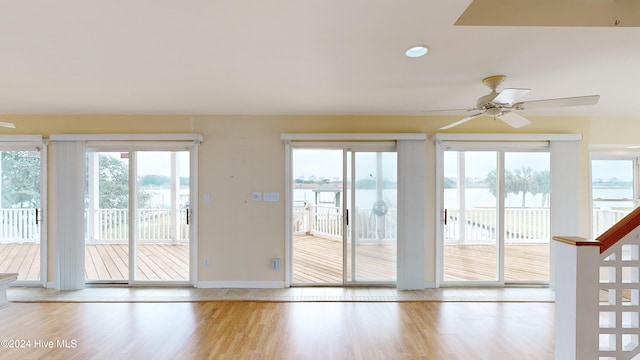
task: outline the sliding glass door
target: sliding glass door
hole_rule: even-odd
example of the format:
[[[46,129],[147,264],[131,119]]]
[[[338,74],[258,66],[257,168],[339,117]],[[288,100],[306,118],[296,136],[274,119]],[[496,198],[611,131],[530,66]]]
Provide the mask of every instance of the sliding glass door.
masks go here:
[[[97,148],[87,151],[86,200],[85,272],[87,282],[110,283],[139,283],[144,282],[185,283],[190,280],[189,201],[190,191],[190,152],[169,150],[132,151],[125,148],[119,151],[102,151]]]
[[[18,273],[18,284],[42,284],[42,276],[46,267],[46,261],[41,244],[42,219],[41,192],[41,147],[12,145],[0,150],[0,273]]]
[[[496,192],[498,183],[497,172],[497,153],[493,151],[446,151],[444,155],[445,159],[444,179],[445,229],[443,261],[443,281],[480,281],[493,282],[498,281],[498,249],[498,198]]]
[[[346,184],[348,224],[346,233],[345,264],[345,275],[346,283],[391,283],[396,282],[397,262],[397,152],[368,151],[358,151],[346,150],[345,154],[346,162]]]
[[[349,148],[295,147],[292,152],[293,224],[292,269],[292,285],[394,284],[397,268],[397,156],[395,148],[387,145],[380,148],[355,149]]]
[[[467,144],[458,150],[450,146],[443,154],[444,177],[442,181],[443,216],[442,263],[441,271],[443,283],[470,284],[484,283],[493,284],[516,283],[548,283],[550,267],[549,256],[550,218],[549,214],[550,174],[550,164],[549,153],[545,151],[521,151],[485,150],[488,146],[484,143],[480,150],[467,150],[471,145]]]

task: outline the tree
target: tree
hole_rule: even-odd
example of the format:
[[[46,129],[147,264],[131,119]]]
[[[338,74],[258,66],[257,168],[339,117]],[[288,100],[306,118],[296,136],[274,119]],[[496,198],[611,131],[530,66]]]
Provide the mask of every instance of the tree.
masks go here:
[[[35,208],[40,206],[40,157],[38,153],[33,151],[1,151],[2,169],[2,198],[1,200],[2,208]]]
[[[485,179],[485,181],[488,186],[489,190],[494,197],[496,197],[497,193],[497,179],[496,170],[491,170],[487,175]]]
[[[513,171],[505,171],[504,192],[505,196],[510,193],[517,194],[522,193],[522,207],[525,207],[526,201],[526,194],[530,193],[534,195],[539,194],[543,194],[542,202],[542,206],[546,205],[548,201],[548,195],[550,192],[550,171],[543,171],[535,172],[532,168],[524,167]],[[485,181],[491,193],[496,197],[497,189],[497,182],[496,171],[494,170],[487,174]]]
[[[98,183],[99,191],[99,208],[120,209],[128,208],[129,204],[129,185],[128,164],[110,155],[104,154],[99,155]]]
[[[129,207],[129,174],[128,163],[120,160],[108,154],[99,154],[99,167],[98,171],[99,183],[99,207],[105,209],[125,209]],[[138,206],[143,207],[147,204],[151,197],[149,193],[143,190],[138,190]]]
[[[550,193],[550,172],[548,171],[535,172],[533,185],[531,189],[531,193],[535,195],[539,193],[542,194],[541,207],[548,206],[548,200],[549,200],[548,196]]]
[[[509,192],[516,194],[522,192],[522,207],[525,207],[526,201],[526,193],[531,191],[529,190],[533,187],[534,181],[534,172],[532,168],[528,167],[524,167],[519,169],[514,170],[512,180],[511,178],[509,182],[511,186],[508,188]],[[504,180],[509,180],[508,178]]]

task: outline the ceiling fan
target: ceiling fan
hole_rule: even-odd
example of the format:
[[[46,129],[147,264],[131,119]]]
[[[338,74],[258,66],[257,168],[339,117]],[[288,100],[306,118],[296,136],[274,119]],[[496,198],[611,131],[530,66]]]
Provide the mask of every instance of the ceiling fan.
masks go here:
[[[477,112],[474,114],[440,128],[439,130],[449,129],[484,115],[491,116],[500,120],[515,128],[524,127],[532,122],[516,112],[516,110],[535,109],[539,108],[593,105],[597,103],[600,97],[599,95],[559,98],[540,100],[516,102],[522,97],[528,93],[531,89],[515,88],[506,88],[499,92],[495,90],[507,77],[503,75],[493,75],[482,80],[483,84],[491,89],[491,93],[487,95],[480,97],[477,101],[476,107],[464,110]],[[456,111],[452,109],[450,110],[439,110],[436,112],[443,111]]]
[[[12,123],[8,122],[4,122],[0,121],[0,127],[11,128],[15,128],[15,125]]]

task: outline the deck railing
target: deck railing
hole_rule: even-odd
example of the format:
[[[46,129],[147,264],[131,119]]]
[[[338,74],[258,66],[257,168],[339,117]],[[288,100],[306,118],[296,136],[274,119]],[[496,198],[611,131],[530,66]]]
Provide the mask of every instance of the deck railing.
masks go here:
[[[481,244],[491,240],[495,241],[496,221],[496,209],[475,208],[467,210],[463,217],[457,209],[447,209],[447,222],[444,229],[445,242],[449,244]],[[550,227],[549,208],[510,208],[505,210],[506,228],[506,235],[505,242],[510,243],[537,243],[549,241]],[[295,234],[311,234],[322,237],[338,240],[342,238],[342,228],[343,216],[341,207],[306,205],[304,206],[294,206],[293,217],[293,230]],[[370,210],[359,209],[356,213],[357,234],[361,240],[392,239],[397,239],[397,209],[389,209],[386,216],[377,216]],[[466,224],[463,228],[462,221]]]
[[[138,233],[139,241],[158,241],[163,242],[188,240],[188,229],[186,223],[186,209],[176,209],[174,215],[170,209],[138,209]],[[480,243],[494,235],[495,229],[495,209],[469,209],[462,219],[457,209],[448,209],[447,220],[444,230],[446,242]],[[342,235],[342,213],[338,207],[306,205],[293,207],[293,231],[298,234],[309,233],[330,238],[340,239]],[[507,208],[505,212],[506,226],[506,242],[515,242],[548,240],[549,228],[549,210],[545,208]],[[36,222],[35,209],[0,209],[0,243],[25,242],[38,242],[40,235],[40,227]],[[126,241],[128,237],[128,209],[98,209],[93,212],[95,228],[92,236],[87,236],[88,240],[95,242]],[[397,235],[396,209],[389,209],[388,216],[378,217],[369,210],[358,210],[356,222],[361,239],[395,239]],[[594,208],[593,223],[594,234],[600,234],[624,217],[630,211]],[[466,222],[465,232],[461,233],[460,221]],[[177,220],[174,228],[170,220],[173,216]]]
[[[310,234],[316,236],[330,239],[341,240],[343,233],[343,217],[342,208],[331,206],[319,206],[307,204],[303,206],[294,206],[293,211],[293,228],[294,234]],[[397,209],[389,208],[385,215],[377,215],[370,209],[356,209],[354,223],[357,236],[360,241],[376,241],[393,240],[397,239]]]
[[[38,242],[40,238],[40,226],[36,222],[36,209],[0,209],[0,243],[27,242]]]
[[[447,209],[447,220],[444,226],[444,240],[446,244],[481,244],[489,242],[495,242],[497,221],[495,208],[469,208],[462,215],[458,209]],[[548,242],[550,234],[550,214],[548,208],[506,208],[504,212],[505,226],[505,243],[531,243]]]
[[[188,241],[188,227],[186,223],[187,209],[175,209],[177,210],[165,209],[138,209],[136,214],[137,222],[137,241],[141,243],[148,242],[160,243],[177,242],[183,242]],[[93,226],[88,227],[86,239],[86,243],[126,243],[129,238],[129,226],[128,209],[98,209],[93,212],[94,219]]]
[[[186,209],[138,209],[137,214],[137,241],[142,242],[167,243],[188,241],[188,227],[186,223]],[[36,209],[0,209],[0,243],[14,243],[39,242],[40,236],[40,226],[36,221]],[[91,234],[87,233],[86,239],[87,243],[127,243],[129,236],[129,222],[127,209],[98,209],[93,212],[94,219]]]

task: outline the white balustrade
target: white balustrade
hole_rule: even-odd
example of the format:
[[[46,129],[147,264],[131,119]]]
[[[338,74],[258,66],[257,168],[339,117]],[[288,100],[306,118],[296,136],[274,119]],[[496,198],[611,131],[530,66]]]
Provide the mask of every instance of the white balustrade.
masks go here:
[[[636,230],[630,236],[626,236],[606,251],[600,255],[599,303],[599,312],[593,315],[599,319],[599,353],[600,359],[612,359],[621,360],[631,359],[640,354],[640,282],[639,274],[640,264],[639,250],[640,246],[640,231]]]
[[[40,236],[40,226],[36,222],[36,209],[2,209],[0,212],[0,243],[11,243],[34,242],[39,242]]]
[[[630,214],[595,240],[589,240],[584,238],[555,236],[556,294],[555,351],[557,359],[577,360],[588,359],[613,360],[628,360],[640,358],[640,226],[638,220],[640,210],[636,209]]]
[[[444,226],[445,242],[449,243],[481,244],[489,242],[495,242],[496,236],[497,213],[495,208],[472,208],[467,210],[462,218],[458,209],[447,209],[447,220]],[[509,244],[522,243],[533,243],[548,242],[550,234],[550,213],[548,208],[506,208],[504,212],[505,226],[505,243]],[[460,222],[464,221],[464,227]]]
[[[138,209],[137,214],[137,241],[141,243],[148,242],[160,243],[179,242],[188,241],[188,227],[186,224],[186,209],[178,209],[175,218],[175,224],[172,224],[172,209]],[[93,243],[126,243],[129,238],[129,213],[128,209],[99,209],[95,210],[97,231],[95,231],[93,238],[88,238],[86,242]]]

